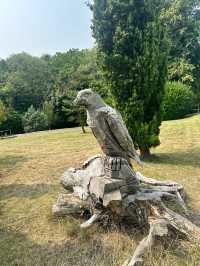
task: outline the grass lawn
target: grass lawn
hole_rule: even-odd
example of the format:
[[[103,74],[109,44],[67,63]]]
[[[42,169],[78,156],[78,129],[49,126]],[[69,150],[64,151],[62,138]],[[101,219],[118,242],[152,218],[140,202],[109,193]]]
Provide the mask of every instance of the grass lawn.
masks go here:
[[[42,265],[97,266],[120,266],[124,260],[133,253],[135,247],[142,236],[138,231],[134,234],[114,228],[106,232],[96,226],[87,231],[80,230],[78,226],[79,222],[71,218],[63,219],[54,219],[51,214],[51,208],[62,188],[59,184],[59,177],[68,167],[78,166],[88,157],[100,152],[99,148],[88,128],[88,134],[82,134],[80,128],[76,128],[27,134],[10,139],[0,139],[0,266]],[[181,120],[164,122],[161,128],[161,145],[152,152],[156,155],[144,165],[143,169],[135,165],[135,168],[147,176],[160,179],[171,179],[183,184],[188,196],[188,203],[191,209],[198,214],[200,207],[200,115]],[[150,266],[181,265],[195,266],[200,265],[200,245],[177,240],[168,244],[165,250],[161,245],[157,246],[153,253],[148,255],[146,265]],[[197,214],[193,219],[200,224],[200,219]]]

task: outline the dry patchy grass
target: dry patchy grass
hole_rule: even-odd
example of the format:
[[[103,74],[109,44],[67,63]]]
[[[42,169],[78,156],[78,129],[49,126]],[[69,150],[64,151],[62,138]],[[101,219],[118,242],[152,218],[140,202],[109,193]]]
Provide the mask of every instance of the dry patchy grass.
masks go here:
[[[97,144],[91,133],[82,134],[80,128],[76,128],[27,134],[10,139],[0,139],[0,262],[2,266],[18,265],[22,266],[41,265],[97,266],[108,266],[121,265],[124,260],[132,254],[137,243],[142,236],[139,232],[128,232],[114,228],[106,233],[96,226],[87,231],[81,231],[78,226],[78,222],[72,219],[53,219],[51,215],[51,206],[55,201],[61,188],[59,184],[59,177],[66,168],[78,165],[90,156],[100,152]],[[182,183],[185,187],[189,198],[188,203],[193,210],[198,213],[200,205],[200,116],[195,116],[183,120],[164,122],[161,129],[161,145],[153,151],[155,156],[145,162],[145,167],[141,169],[136,168],[148,176],[160,179],[171,179]],[[158,245],[154,251],[147,256],[146,265],[150,266],[189,265],[200,265],[200,248],[198,244],[191,244],[183,241],[168,243],[164,249],[162,245]],[[198,214],[194,219],[198,222]]]

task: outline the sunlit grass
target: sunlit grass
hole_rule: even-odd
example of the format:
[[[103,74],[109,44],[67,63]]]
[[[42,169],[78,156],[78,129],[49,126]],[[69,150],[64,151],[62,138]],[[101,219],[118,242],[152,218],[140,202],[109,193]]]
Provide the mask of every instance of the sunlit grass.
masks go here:
[[[85,232],[80,230],[78,226],[79,221],[72,219],[54,219],[51,214],[51,207],[62,189],[59,183],[59,177],[67,167],[78,166],[88,157],[100,152],[99,148],[88,128],[88,134],[82,134],[79,128],[34,133],[22,135],[15,138],[0,140],[0,261],[0,265],[74,265],[107,266],[121,265],[124,260],[133,253],[134,249],[141,236],[139,232],[135,235],[114,229],[108,232],[104,232],[97,227]],[[188,195],[188,203],[193,210],[198,213],[200,206],[200,116],[196,116],[182,120],[164,122],[161,129],[161,145],[153,151],[154,155],[145,165],[142,170],[135,165],[136,169],[148,176],[160,179],[171,179],[183,184]],[[148,256],[146,265],[166,265],[200,265],[200,249],[197,244],[192,244],[183,242],[165,245],[165,250],[160,244],[152,254]],[[195,221],[198,222],[198,215]]]

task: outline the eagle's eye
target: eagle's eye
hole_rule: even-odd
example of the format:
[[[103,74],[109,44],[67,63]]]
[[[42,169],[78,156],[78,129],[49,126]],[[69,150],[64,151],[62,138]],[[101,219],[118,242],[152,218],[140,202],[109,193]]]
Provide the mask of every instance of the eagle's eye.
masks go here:
[[[85,98],[89,98],[92,94],[91,92],[86,92],[84,96]]]

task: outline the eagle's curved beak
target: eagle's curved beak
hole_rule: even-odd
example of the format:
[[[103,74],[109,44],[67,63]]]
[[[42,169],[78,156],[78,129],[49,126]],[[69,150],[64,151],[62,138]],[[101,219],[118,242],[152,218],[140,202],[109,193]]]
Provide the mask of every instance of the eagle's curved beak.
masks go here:
[[[76,106],[85,106],[86,104],[86,102],[84,98],[78,96],[74,99],[73,104]]]

